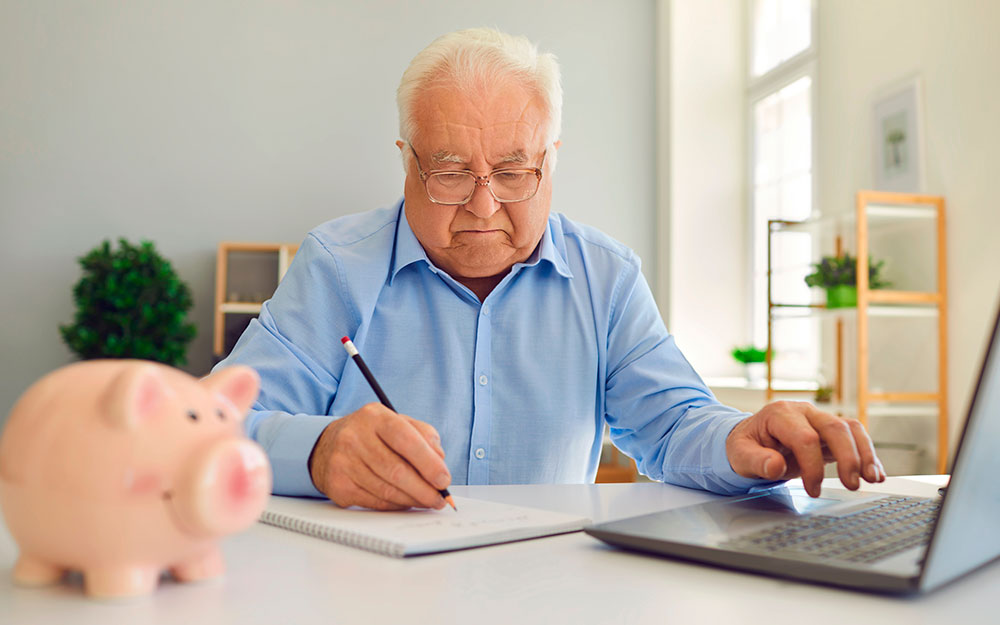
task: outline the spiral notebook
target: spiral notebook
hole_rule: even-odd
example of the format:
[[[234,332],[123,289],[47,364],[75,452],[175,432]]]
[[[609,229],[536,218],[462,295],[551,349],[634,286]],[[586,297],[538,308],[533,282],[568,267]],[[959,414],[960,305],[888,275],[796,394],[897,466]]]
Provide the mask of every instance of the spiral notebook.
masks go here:
[[[578,531],[590,523],[590,519],[561,513],[461,497],[454,497],[458,509],[429,510],[419,509],[394,512],[385,512],[356,508],[340,508],[328,500],[273,496],[260,518],[261,522],[353,547],[395,557],[417,556],[522,540]]]

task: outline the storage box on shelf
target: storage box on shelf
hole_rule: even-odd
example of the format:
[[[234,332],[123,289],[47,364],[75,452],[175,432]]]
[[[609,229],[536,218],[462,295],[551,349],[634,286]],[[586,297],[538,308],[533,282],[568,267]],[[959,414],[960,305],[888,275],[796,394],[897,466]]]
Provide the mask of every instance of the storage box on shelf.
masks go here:
[[[218,359],[226,355],[233,345],[226,345],[227,321],[236,316],[240,316],[247,322],[259,313],[263,302],[270,297],[287,270],[298,248],[298,244],[280,243],[234,242],[219,242],[217,254],[216,281],[214,315],[213,352]],[[238,257],[242,257],[244,267],[239,267]],[[235,327],[239,332],[243,328]]]
[[[824,408],[857,419],[867,426],[871,417],[936,417],[936,471],[946,473],[948,444],[947,374],[947,296],[944,197],[936,196],[859,190],[854,213],[842,217],[820,218],[799,222],[773,220],[769,221],[768,282],[768,347],[766,392],[768,400],[792,390],[775,387],[774,324],[790,318],[830,319],[834,321],[833,339],[827,351],[833,351],[833,403]],[[772,287],[774,272],[771,250],[773,238],[789,232],[807,233],[813,241],[826,244],[826,252],[839,256],[848,250],[857,256],[857,306],[850,308],[827,308],[825,303],[776,301]],[[902,365],[900,352],[882,343],[893,331],[873,331],[872,319],[890,320],[893,325],[901,325],[917,319],[937,320],[935,331],[928,333],[934,337],[933,363],[937,369],[930,389],[885,391],[874,386],[872,380],[872,338],[880,340],[879,357]],[[927,288],[871,289],[869,283],[868,267],[873,239],[899,233],[922,223],[927,229],[927,244],[896,245],[889,253],[903,258],[897,266],[912,269],[904,281],[927,281],[929,274],[934,274]],[[845,340],[845,329],[848,325],[854,334],[852,347]],[[847,361],[854,365],[853,376],[844,374]]]

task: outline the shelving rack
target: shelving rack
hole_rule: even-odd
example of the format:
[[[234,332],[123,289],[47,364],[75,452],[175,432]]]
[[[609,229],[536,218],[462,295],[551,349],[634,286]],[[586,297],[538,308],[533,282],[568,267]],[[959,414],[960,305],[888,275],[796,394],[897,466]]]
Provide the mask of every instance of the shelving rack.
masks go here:
[[[855,214],[846,218],[820,218],[797,222],[770,219],[768,243],[768,336],[766,397],[770,401],[780,394],[802,391],[775,387],[773,365],[773,324],[784,317],[835,318],[835,373],[833,386],[835,403],[828,409],[857,419],[867,427],[869,417],[885,415],[902,416],[937,416],[937,472],[946,473],[948,448],[947,303],[945,199],[939,196],[862,190],[857,192]],[[772,289],[772,260],[771,240],[777,233],[794,231],[814,234],[846,226],[853,229],[857,260],[857,308],[826,309],[825,304],[793,304],[774,301]],[[869,320],[874,317],[928,317],[937,319],[937,388],[929,391],[873,391],[869,385],[871,329]],[[934,226],[936,265],[935,290],[929,291],[870,289],[868,272],[872,223],[884,221],[931,220]],[[844,402],[846,381],[844,374],[844,323],[853,318],[857,327],[855,400],[850,404]],[[839,256],[844,253],[842,229],[834,236],[834,253]]]
[[[298,244],[284,243],[270,243],[225,241],[219,243],[217,251],[216,270],[216,281],[214,311],[213,353],[216,357],[224,356],[225,321],[228,314],[258,315],[264,301],[232,301],[228,299],[228,289],[230,281],[230,254],[237,252],[252,253],[277,256],[277,283],[283,278],[298,248]]]

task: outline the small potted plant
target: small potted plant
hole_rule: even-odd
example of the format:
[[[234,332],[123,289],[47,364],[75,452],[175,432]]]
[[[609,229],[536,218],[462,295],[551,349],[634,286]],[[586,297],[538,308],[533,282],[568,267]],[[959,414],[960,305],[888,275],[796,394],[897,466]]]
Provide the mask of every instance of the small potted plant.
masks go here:
[[[731,353],[734,359],[741,363],[744,367],[746,378],[748,383],[752,384],[760,380],[764,377],[763,372],[763,366],[766,361],[767,354],[766,349],[762,349],[751,345],[740,347],[735,347]]]
[[[813,272],[805,277],[806,284],[812,287],[820,287],[826,289],[827,300],[826,308],[835,308],[854,307],[857,303],[857,259],[846,252],[841,256],[824,256],[820,262],[813,265]],[[879,273],[885,261],[874,263],[869,258],[869,287],[873,289],[887,287],[889,283],[881,279]]]
[[[817,403],[828,403],[832,401],[834,390],[833,386],[823,385],[819,385],[815,391],[814,400]]]
[[[60,326],[61,335],[67,346],[83,360],[98,358],[134,358],[151,360],[174,366],[184,365],[187,345],[196,335],[196,327],[185,319],[192,304],[190,289],[177,275],[170,263],[159,255],[151,242],[142,241],[137,247],[121,237],[118,249],[113,249],[107,240],[79,259],[84,274],[73,290],[77,309],[73,323]]]

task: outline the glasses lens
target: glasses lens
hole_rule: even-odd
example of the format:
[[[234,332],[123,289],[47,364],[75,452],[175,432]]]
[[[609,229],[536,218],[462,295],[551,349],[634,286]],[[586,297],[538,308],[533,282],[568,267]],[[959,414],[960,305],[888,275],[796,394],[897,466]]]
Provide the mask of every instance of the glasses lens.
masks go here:
[[[475,188],[475,179],[473,175],[465,172],[438,172],[430,175],[427,180],[427,191],[433,200],[444,203],[461,203],[465,201]]]
[[[472,173],[456,171],[457,172],[434,172],[427,177],[426,186],[430,198],[437,203],[446,204],[463,204],[469,200],[476,188],[476,178]],[[492,193],[499,202],[518,202],[527,200],[535,194],[539,185],[539,179],[534,170],[502,170],[491,173],[489,185]]]
[[[490,186],[496,198],[501,201],[516,202],[528,199],[536,192],[540,180],[533,171],[510,170],[494,172],[490,180]]]

